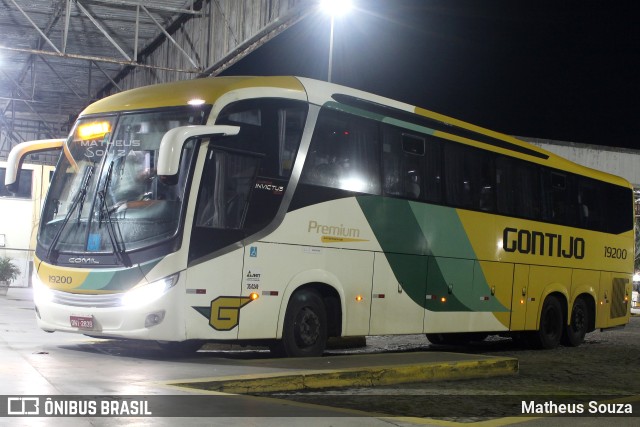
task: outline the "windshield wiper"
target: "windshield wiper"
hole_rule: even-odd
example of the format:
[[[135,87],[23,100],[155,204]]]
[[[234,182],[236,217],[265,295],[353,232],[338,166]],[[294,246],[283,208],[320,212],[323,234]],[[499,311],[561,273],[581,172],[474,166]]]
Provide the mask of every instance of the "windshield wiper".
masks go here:
[[[115,255],[119,262],[127,267],[131,267],[132,264],[125,250],[124,245],[123,244],[122,248],[117,237],[119,234],[122,241],[119,225],[116,232],[116,226],[110,215],[110,211],[107,205],[106,196],[110,185],[114,163],[116,161],[112,160],[109,166],[102,189],[102,190],[97,193],[100,198],[100,205],[99,226],[101,226],[101,222],[103,215],[106,217],[107,227],[106,227]]]
[[[88,187],[95,168],[95,164],[85,166],[84,173],[81,184],[69,209],[66,214],[60,227],[53,238],[50,246],[47,252],[47,259],[52,262],[56,262],[58,254],[55,248],[59,241],[61,235],[73,213],[78,206],[79,205],[83,206],[86,196]],[[82,208],[80,208],[78,219],[78,223],[80,220]],[[55,252],[55,259],[52,258]]]

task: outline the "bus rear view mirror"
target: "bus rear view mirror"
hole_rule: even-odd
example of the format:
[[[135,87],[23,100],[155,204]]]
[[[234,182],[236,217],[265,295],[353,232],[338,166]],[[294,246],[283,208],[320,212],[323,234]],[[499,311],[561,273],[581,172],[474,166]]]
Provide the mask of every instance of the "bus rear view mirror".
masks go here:
[[[16,193],[19,188],[19,176],[21,164],[27,155],[41,152],[62,149],[65,139],[47,139],[45,140],[37,140],[24,142],[17,145],[11,150],[7,160],[7,165],[4,184],[9,192]]]
[[[184,144],[190,139],[196,137],[207,137],[216,135],[229,136],[238,134],[241,128],[237,126],[215,125],[192,125],[173,128],[164,134],[160,143],[157,166],[157,174],[160,180],[166,184],[176,184],[178,175],[181,155]]]

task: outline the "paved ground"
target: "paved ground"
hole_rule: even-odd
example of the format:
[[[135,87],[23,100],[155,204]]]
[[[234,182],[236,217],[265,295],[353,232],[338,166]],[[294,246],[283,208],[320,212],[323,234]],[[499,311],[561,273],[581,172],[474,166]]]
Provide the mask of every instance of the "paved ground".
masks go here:
[[[323,392],[279,393],[271,396],[303,402],[308,402],[403,416],[426,417],[438,417],[449,420],[473,422],[512,413],[522,411],[522,401],[549,402],[608,402],[615,397],[626,396],[626,400],[619,402],[634,402],[633,411],[636,417],[640,415],[640,316],[634,316],[625,329],[588,334],[583,345],[576,348],[560,347],[554,350],[540,351],[522,349],[509,339],[494,338],[484,343],[466,347],[438,347],[443,350],[512,357],[519,359],[519,375],[509,377],[396,385],[365,389],[353,388]],[[377,337],[368,339],[369,343],[390,349],[409,351],[427,350],[429,345],[423,336],[417,335],[408,337]],[[637,425],[639,419],[634,420],[624,419],[615,420],[617,425]],[[589,414],[590,408],[587,403],[584,407],[584,412]],[[580,419],[580,423],[586,423],[587,419]]]
[[[342,355],[339,351],[321,358],[291,359],[273,359],[267,351],[258,348],[228,351],[215,348],[189,355],[170,355],[162,352],[155,343],[95,339],[81,335],[59,333],[47,334],[37,328],[29,289],[11,289],[8,296],[0,298],[0,414],[8,414],[9,401],[21,405],[25,396],[31,406],[36,398],[40,409],[46,408],[48,398],[64,402],[75,401],[90,402],[105,398],[118,402],[147,399],[154,417],[121,419],[92,417],[74,418],[0,418],[0,425],[14,426],[55,425],[67,426],[174,425],[209,425],[224,424],[228,426],[258,425],[289,426],[301,425],[300,418],[313,418],[303,422],[310,427],[330,425],[363,426],[386,426],[389,422],[383,418],[369,417],[368,413],[347,411],[337,408],[305,405],[280,399],[269,399],[196,390],[172,385],[196,380],[212,382],[232,378],[236,383],[281,375],[291,378],[309,374],[321,376],[342,370],[354,370],[369,374],[369,366],[375,366],[377,380],[389,375],[393,367],[407,368],[402,374],[416,374],[410,378],[417,378],[423,368],[430,373],[435,363],[446,372],[460,368],[461,364],[479,364],[496,359],[503,365],[507,358],[439,352]],[[369,352],[375,352],[381,348],[371,347]],[[175,416],[186,416],[177,422]]]
[[[520,375],[506,378],[425,383],[368,388],[352,388],[330,392],[279,394],[257,397],[198,392],[181,388],[169,387],[167,383],[207,376],[256,376],[301,369],[293,361],[271,359],[267,351],[256,349],[225,351],[215,349],[187,357],[169,357],[160,353],[155,345],[91,339],[80,335],[46,334],[36,328],[28,290],[11,290],[8,298],[0,300],[0,395],[100,395],[131,395],[159,399],[169,397],[166,406],[184,403],[187,411],[214,410],[217,416],[173,418],[0,418],[0,426],[110,426],[133,425],[166,426],[180,425],[271,426],[367,426],[454,425],[471,423],[475,426],[495,426],[526,422],[527,426],[568,425],[595,426],[615,424],[619,427],[637,425],[639,420],[627,417],[612,420],[598,416],[577,418],[503,417],[504,413],[530,399],[538,402],[574,398],[580,393],[599,402],[607,402],[614,396],[625,395],[637,404],[640,390],[640,317],[635,317],[626,329],[588,335],[586,343],[578,348],[560,348],[550,351],[520,350],[508,340],[492,340],[484,344],[463,348],[431,347],[423,335],[396,337],[371,337],[364,349],[331,352],[332,356],[317,359],[323,365],[339,360],[341,353],[381,353],[388,352],[437,354],[454,350],[481,356],[517,357],[520,361]],[[640,410],[636,405],[633,410],[636,417]]]

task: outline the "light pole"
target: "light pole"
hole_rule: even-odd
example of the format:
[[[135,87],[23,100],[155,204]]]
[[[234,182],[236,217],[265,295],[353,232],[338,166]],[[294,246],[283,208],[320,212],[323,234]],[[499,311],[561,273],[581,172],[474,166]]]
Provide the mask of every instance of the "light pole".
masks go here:
[[[320,6],[324,12],[330,15],[330,32],[329,49],[328,72],[327,81],[332,82],[333,53],[334,37],[334,25],[335,17],[345,15],[352,7],[351,0],[321,0]]]

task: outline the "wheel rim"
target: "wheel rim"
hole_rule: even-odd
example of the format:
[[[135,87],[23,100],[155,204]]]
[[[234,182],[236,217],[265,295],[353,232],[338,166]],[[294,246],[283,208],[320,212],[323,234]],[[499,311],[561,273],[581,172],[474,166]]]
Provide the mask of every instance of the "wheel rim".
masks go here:
[[[320,334],[320,320],[317,314],[313,310],[308,307],[304,307],[299,313],[296,319],[294,331],[296,343],[301,347],[309,347],[316,343]]]

